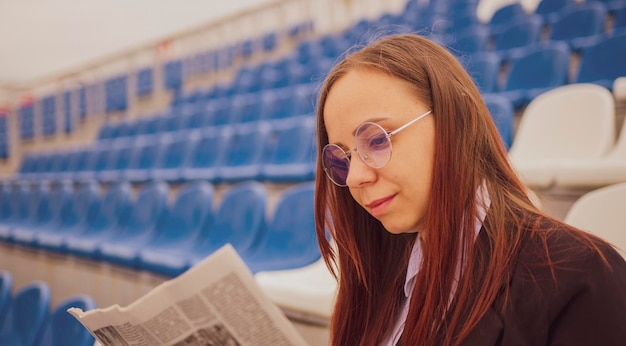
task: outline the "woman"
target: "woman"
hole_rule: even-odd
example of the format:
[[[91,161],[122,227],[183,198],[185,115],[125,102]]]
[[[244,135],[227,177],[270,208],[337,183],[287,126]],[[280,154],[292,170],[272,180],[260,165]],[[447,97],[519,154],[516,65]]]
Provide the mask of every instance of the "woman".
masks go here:
[[[339,289],[330,329],[332,345],[548,345],[626,345],[626,263],[616,252],[602,240],[557,221],[536,209],[509,163],[506,152],[482,98],[471,79],[451,54],[431,41],[416,35],[398,35],[384,38],[348,56],[330,71],[321,89],[318,104],[319,157],[316,187],[316,222],[321,251],[329,267],[336,265]],[[324,235],[331,234],[332,246]]]

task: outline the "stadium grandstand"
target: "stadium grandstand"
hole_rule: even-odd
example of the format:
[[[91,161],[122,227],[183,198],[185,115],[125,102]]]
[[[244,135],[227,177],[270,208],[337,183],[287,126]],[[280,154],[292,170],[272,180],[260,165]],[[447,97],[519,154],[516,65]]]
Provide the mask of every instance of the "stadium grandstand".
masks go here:
[[[543,209],[555,217],[591,231],[611,230],[602,236],[625,249],[623,208],[626,197],[626,0],[259,0],[233,2],[228,6],[199,1],[185,11],[169,9],[160,2],[142,1],[141,12],[162,11],[159,21],[135,29],[132,22],[116,21],[115,11],[142,14],[126,2],[104,14],[112,16],[105,21],[73,15],[75,31],[85,31],[75,39],[72,56],[36,54],[19,57],[0,67],[0,344],[15,333],[29,345],[43,345],[61,327],[76,322],[59,317],[66,306],[101,307],[130,304],[157,285],[184,272],[226,243],[233,244],[268,297],[284,311],[310,345],[326,345],[335,284],[321,259],[315,236],[313,208],[316,154],[315,113],[317,91],[327,72],[342,55],[385,35],[419,32],[449,49],[467,69],[481,91],[515,166]],[[93,30],[111,34],[92,50],[81,48],[81,40],[88,40],[94,22],[107,26]],[[94,345],[90,335],[75,335],[69,345]],[[0,10],[9,13],[20,6],[0,1]],[[39,33],[38,43],[49,50],[65,48],[45,46],[46,32]],[[28,318],[30,328],[17,328],[18,318]],[[32,44],[16,36],[6,44]],[[27,8],[32,11],[50,5],[34,2]],[[61,1],[71,15],[75,1]],[[24,317],[18,309],[37,315]],[[167,5],[185,7],[184,1]],[[4,22],[2,32],[12,31]]]

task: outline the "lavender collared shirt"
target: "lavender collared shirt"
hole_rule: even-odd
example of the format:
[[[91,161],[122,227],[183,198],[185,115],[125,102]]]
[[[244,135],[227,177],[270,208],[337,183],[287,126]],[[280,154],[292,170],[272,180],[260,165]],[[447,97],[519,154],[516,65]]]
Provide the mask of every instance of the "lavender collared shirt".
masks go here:
[[[392,346],[397,345],[404,329],[405,323],[409,308],[413,289],[415,284],[415,280],[421,264],[422,258],[421,238],[418,236],[413,246],[407,270],[407,274],[404,287],[404,292],[406,297],[401,311],[396,320],[394,327],[380,345],[383,346]],[[475,235],[477,236],[480,231],[490,204],[490,199],[484,182],[478,189],[476,196],[478,203],[478,216],[474,223]],[[450,295],[454,295],[455,289],[460,276],[460,266],[457,266],[455,277],[455,284]]]

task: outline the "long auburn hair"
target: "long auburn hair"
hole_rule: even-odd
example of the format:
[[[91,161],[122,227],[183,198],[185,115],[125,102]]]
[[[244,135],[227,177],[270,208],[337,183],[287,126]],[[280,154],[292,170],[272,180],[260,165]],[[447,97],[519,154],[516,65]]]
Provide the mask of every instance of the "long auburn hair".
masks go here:
[[[525,233],[536,234],[542,219],[550,218],[535,207],[528,196],[528,192],[509,164],[506,151],[488,110],[472,80],[453,55],[439,45],[418,35],[400,34],[381,39],[347,56],[330,71],[320,90],[317,110],[318,158],[328,141],[324,120],[324,107],[329,91],[337,80],[353,69],[367,69],[381,71],[411,83],[417,99],[430,107],[435,124],[435,148],[431,195],[422,234],[422,263],[416,279],[401,344],[411,345],[458,344],[465,339],[492,304],[502,285],[511,275],[511,264],[519,250]],[[338,279],[338,292],[330,329],[332,345],[377,345],[391,331],[404,299],[404,285],[410,253],[417,234],[391,234],[384,229],[383,225],[355,202],[348,189],[335,186],[326,176],[318,159],[317,168],[315,213],[317,232],[321,252],[327,264]],[[483,226],[489,240],[489,251],[473,246],[475,242],[474,222],[477,217],[476,191],[484,183],[491,202]],[[457,284],[453,283],[457,269],[462,273]],[[454,291],[454,304],[448,303]],[[457,268],[457,263],[464,263],[462,270]],[[333,241],[325,237],[328,231]]]

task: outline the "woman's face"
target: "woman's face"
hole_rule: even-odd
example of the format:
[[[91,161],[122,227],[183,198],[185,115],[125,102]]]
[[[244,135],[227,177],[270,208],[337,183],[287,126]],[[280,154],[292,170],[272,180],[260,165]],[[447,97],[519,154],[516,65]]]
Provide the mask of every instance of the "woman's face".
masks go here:
[[[392,156],[386,166],[376,169],[366,165],[356,153],[352,153],[346,184],[354,200],[381,222],[388,231],[395,234],[416,232],[421,230],[430,197],[434,151],[434,115],[430,114],[391,137],[392,145]],[[330,90],[323,111],[329,143],[337,144],[346,151],[355,147],[354,131],[363,123],[369,121],[380,125],[388,132],[393,131],[431,109],[421,102],[407,82],[376,70],[353,69],[336,81]]]

